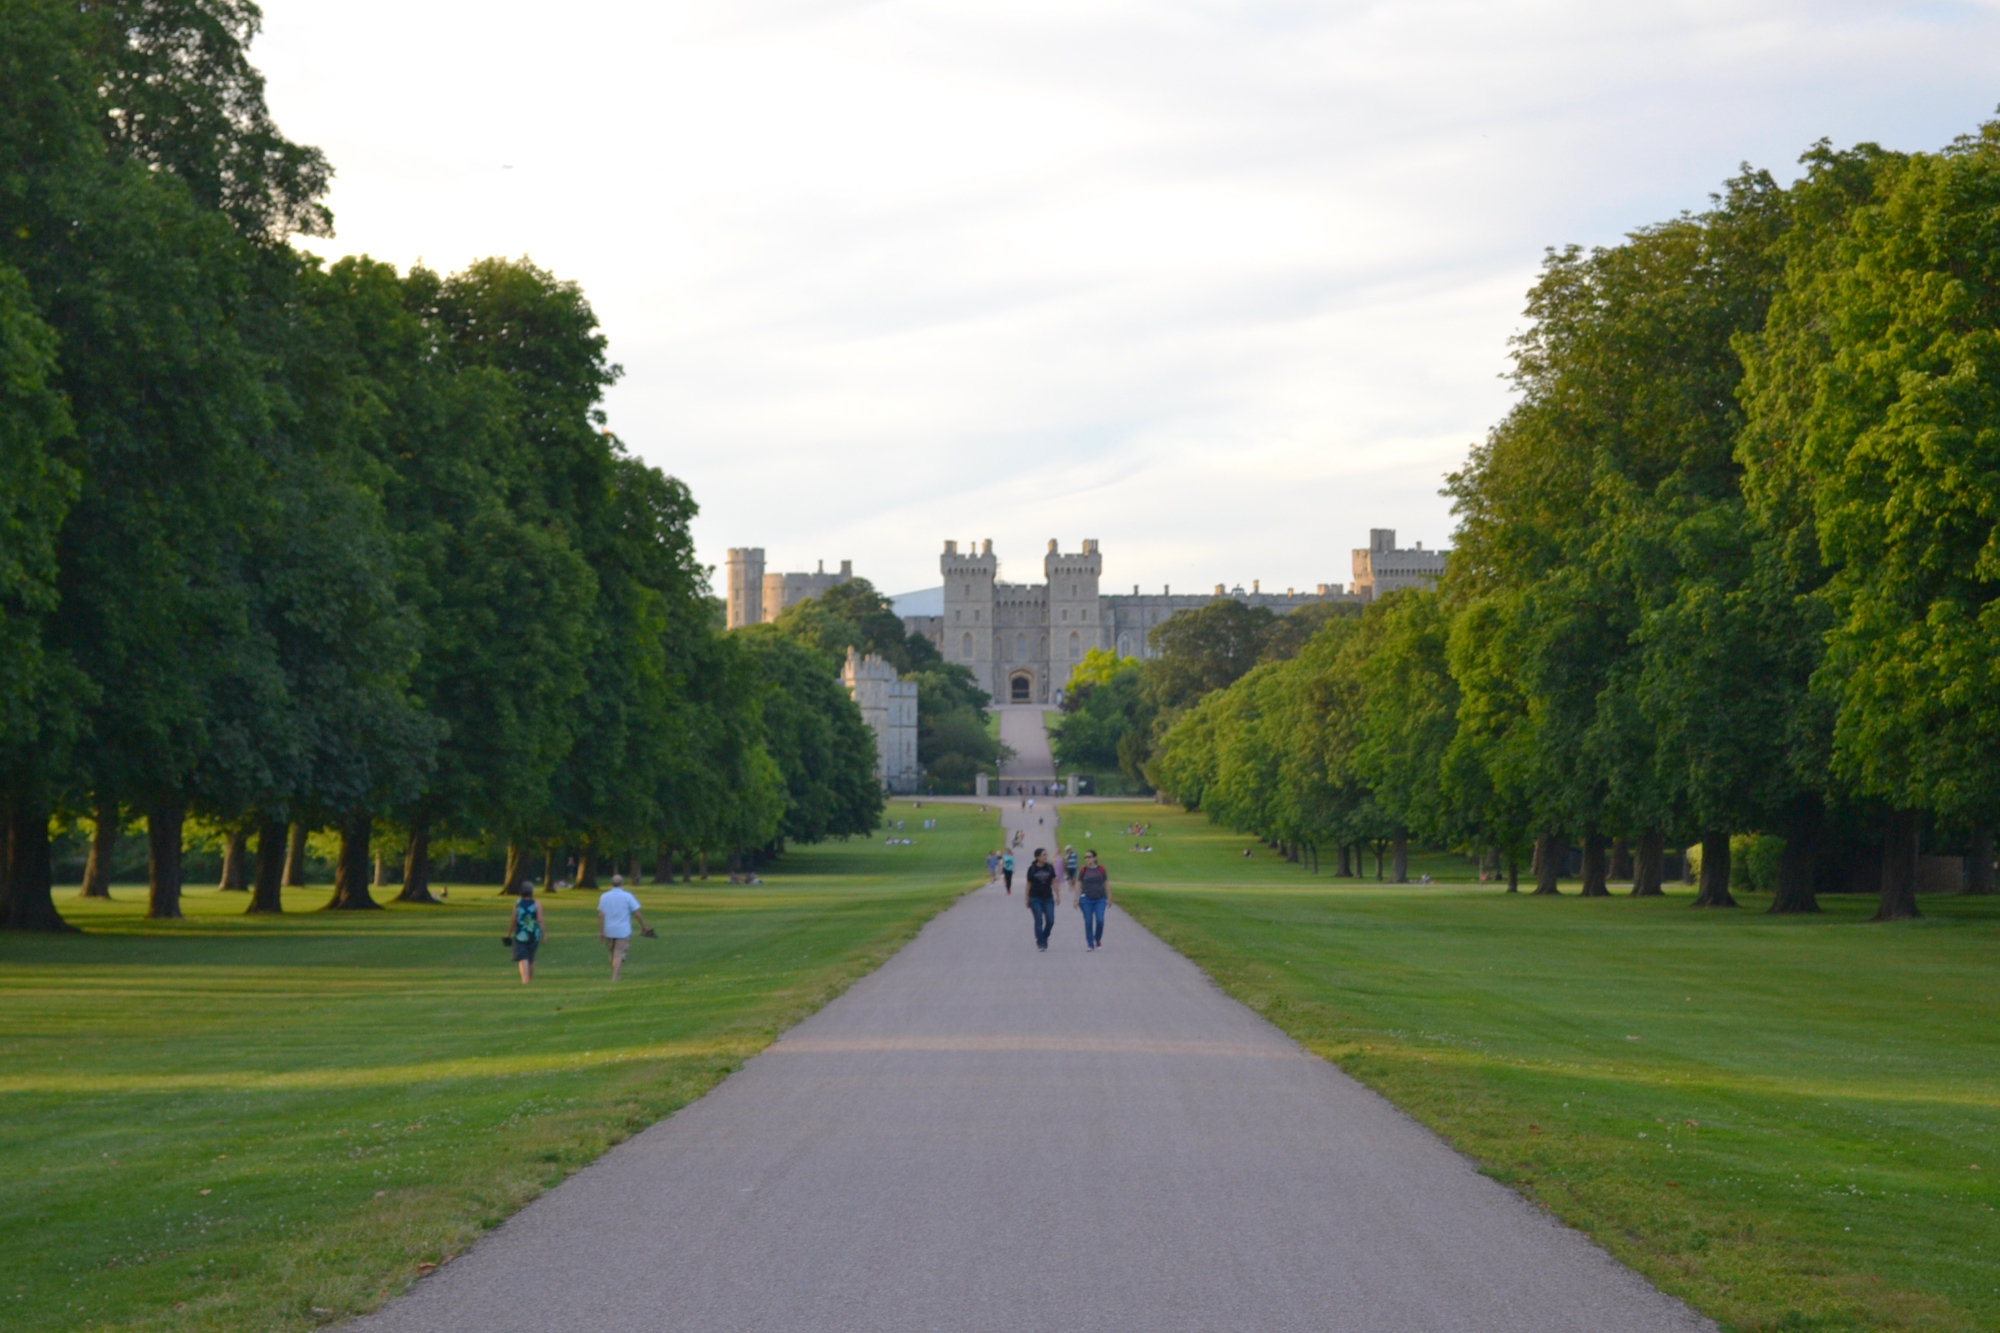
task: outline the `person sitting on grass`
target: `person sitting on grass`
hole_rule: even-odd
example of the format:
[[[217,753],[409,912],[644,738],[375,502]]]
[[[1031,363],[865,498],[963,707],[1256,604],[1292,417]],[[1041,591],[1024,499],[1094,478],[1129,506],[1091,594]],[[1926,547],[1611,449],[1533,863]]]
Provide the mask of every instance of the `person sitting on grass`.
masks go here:
[[[519,896],[513,912],[513,922],[508,939],[512,946],[512,957],[518,966],[522,983],[526,985],[532,983],[536,953],[545,932],[543,918],[539,905],[534,896],[533,882],[524,880],[519,887]]]

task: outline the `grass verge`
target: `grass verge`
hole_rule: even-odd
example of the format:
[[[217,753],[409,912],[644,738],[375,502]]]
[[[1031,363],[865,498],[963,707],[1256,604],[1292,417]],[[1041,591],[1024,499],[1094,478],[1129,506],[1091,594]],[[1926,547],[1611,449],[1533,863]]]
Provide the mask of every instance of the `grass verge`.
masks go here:
[[[1119,902],[1235,997],[1426,1123],[1500,1179],[1587,1233],[1639,1272],[1736,1331],[2000,1329],[2000,1028],[1993,1020],[1994,979],[2000,958],[2000,901],[1926,896],[1922,921],[1870,926],[1873,899],[1827,898],[1820,917],[1769,917],[1755,894],[1737,911],[1691,911],[1685,889],[1656,900],[1538,898],[1475,885],[1393,886],[1309,876],[1256,843],[1191,815],[1149,804],[1069,807],[1062,837],[1101,852]]]
[[[618,1141],[700,1096],[778,1034],[875,967],[975,880],[995,835],[992,815],[898,799],[889,811],[913,846],[873,839],[795,850],[761,888],[702,882],[637,889],[661,940],[636,940],[623,982],[611,987],[588,892],[554,895],[535,985],[523,988],[500,940],[512,904],[489,886],[453,886],[448,906],[327,914],[325,888],[287,893],[284,917],[243,917],[245,895],[192,891],[183,922],[146,922],[143,888],[121,887],[110,904],[60,901],[83,936],[0,936],[0,999],[8,1016],[0,1060],[0,1325],[14,1333],[84,1329],[271,1333],[318,1326],[372,1308],[469,1246],[481,1233]]]

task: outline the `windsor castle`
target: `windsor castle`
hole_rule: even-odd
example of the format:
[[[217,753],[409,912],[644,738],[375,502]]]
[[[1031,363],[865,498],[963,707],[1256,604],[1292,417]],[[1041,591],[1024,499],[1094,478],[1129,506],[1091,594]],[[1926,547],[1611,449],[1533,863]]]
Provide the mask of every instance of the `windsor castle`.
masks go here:
[[[1043,581],[1033,584],[1002,582],[991,539],[975,544],[945,541],[940,561],[942,588],[897,599],[907,631],[927,637],[947,661],[966,667],[997,703],[1049,704],[1088,649],[1101,648],[1139,659],[1152,656],[1149,630],[1178,612],[1225,598],[1285,614],[1312,603],[1365,601],[1398,588],[1429,585],[1443,571],[1445,552],[1396,549],[1393,530],[1371,530],[1369,548],[1354,550],[1354,587],[1322,583],[1311,589],[1264,592],[1254,580],[1249,590],[1216,584],[1211,592],[1142,592],[1137,584],[1129,594],[1101,590],[1103,563],[1098,541],[1086,538],[1076,552],[1062,552],[1052,539],[1042,562]],[[731,548],[728,561],[728,622],[731,627],[768,621],[799,599],[816,596],[854,576],[849,561],[835,574],[766,574],[762,548]],[[900,740],[884,752],[901,752]]]

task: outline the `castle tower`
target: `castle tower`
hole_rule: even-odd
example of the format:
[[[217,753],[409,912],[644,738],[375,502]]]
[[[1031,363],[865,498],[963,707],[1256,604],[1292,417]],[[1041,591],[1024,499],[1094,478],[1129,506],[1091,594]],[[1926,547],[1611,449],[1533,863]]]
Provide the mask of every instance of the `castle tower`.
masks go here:
[[[763,623],[764,548],[729,548],[727,559],[727,628]]]
[[[1085,539],[1077,553],[1063,553],[1053,539],[1043,562],[1048,591],[1049,641],[1047,675],[1049,698],[1066,684],[1075,666],[1090,649],[1104,645],[1105,635],[1099,591],[1102,563],[1097,539]]]
[[[994,608],[997,561],[989,538],[977,552],[968,544],[967,552],[960,554],[957,541],[945,541],[940,563],[944,592],[941,626],[945,661],[970,669],[979,687],[998,698],[995,673]]]

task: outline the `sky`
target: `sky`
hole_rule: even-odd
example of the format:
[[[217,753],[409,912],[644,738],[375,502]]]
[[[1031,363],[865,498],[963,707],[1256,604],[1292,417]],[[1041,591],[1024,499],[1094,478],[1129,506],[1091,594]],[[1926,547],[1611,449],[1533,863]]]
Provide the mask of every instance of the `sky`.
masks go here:
[[[425,0],[270,0],[254,55],[281,128],[330,155],[337,236],[312,248],[452,271],[483,255],[527,256],[587,292],[624,374],[605,407],[629,450],[688,483],[701,509],[694,536],[720,590],[727,547],[762,546],[772,572],[847,560],[886,593],[935,586],[942,541],[993,539],[1005,579],[1037,582],[1047,541],[1101,540],[1105,587],[1345,584],[1370,527],[1395,528],[1400,544],[1449,545],[1453,523],[1442,481],[1509,406],[1507,348],[1546,247],[1600,244],[1704,202],[1745,161],[1787,179],[1814,140],[1933,149],[1976,127],[2000,105],[2000,3],[1716,2],[1269,3],[765,0],[444,4]]]

